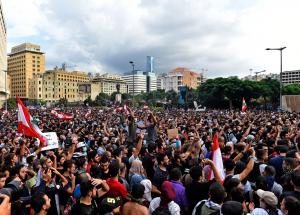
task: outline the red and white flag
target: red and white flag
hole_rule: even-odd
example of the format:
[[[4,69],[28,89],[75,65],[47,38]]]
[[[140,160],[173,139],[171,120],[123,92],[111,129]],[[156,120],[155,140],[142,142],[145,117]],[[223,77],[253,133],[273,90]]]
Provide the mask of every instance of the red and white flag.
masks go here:
[[[5,109],[2,113],[2,117],[0,118],[4,119],[7,115],[7,117],[10,115],[8,111],[6,110]]]
[[[51,115],[55,117],[60,120],[69,120],[73,119],[73,115],[71,114],[60,112],[59,112],[55,110],[51,110]]]
[[[114,112],[117,113],[124,113],[125,115],[129,115],[128,105],[127,107],[126,103],[124,106],[121,106],[114,109]]]
[[[245,112],[246,108],[247,110],[247,105],[245,100],[243,96],[242,103],[242,112]]]
[[[25,136],[29,136],[34,137],[39,139],[42,145],[45,145],[46,143],[46,139],[41,131],[38,126],[31,122],[32,118],[30,114],[27,109],[22,102],[18,97],[16,97],[18,105],[18,131],[19,133],[23,133]]]
[[[218,141],[218,134],[215,134],[214,136],[212,148],[212,160],[221,177],[222,180],[226,179],[225,178],[225,174],[223,164],[222,156]],[[212,180],[214,177],[214,175],[212,169],[210,169],[209,176],[208,175],[208,180]]]
[[[85,115],[85,118],[88,118],[91,114],[91,109],[89,109]]]

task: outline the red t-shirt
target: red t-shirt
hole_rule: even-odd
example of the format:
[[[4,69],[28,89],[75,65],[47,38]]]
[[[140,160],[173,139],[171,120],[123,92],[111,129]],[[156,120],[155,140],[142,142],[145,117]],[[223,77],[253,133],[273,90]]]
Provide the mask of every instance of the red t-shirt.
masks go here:
[[[106,180],[106,181],[110,189],[109,188],[108,194],[107,192],[108,197],[115,198],[120,196],[124,199],[128,197],[128,193],[124,185],[120,183],[117,179],[113,178],[110,178]]]

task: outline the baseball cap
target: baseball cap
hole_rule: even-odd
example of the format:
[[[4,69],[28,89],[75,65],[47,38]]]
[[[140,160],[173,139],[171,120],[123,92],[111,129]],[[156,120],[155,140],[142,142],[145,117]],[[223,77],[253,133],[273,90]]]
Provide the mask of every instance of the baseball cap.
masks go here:
[[[101,155],[106,151],[103,147],[99,147],[97,150],[97,152],[100,156]]]
[[[104,198],[101,202],[100,207],[102,209],[103,213],[108,213],[112,212],[112,210],[122,205],[122,201],[121,197],[112,198],[106,197],[108,198]]]
[[[274,193],[269,191],[265,191],[260,189],[256,191],[257,195],[267,204],[271,206],[276,206],[278,204],[278,200]]]

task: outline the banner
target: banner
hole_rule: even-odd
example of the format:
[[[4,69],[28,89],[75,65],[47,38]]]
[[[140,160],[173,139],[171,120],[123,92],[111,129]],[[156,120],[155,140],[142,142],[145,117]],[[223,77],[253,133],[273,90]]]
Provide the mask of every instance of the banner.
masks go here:
[[[59,148],[58,136],[57,136],[56,132],[45,132],[47,133],[43,133],[43,134],[46,139],[47,146],[44,147],[40,150],[43,151]]]

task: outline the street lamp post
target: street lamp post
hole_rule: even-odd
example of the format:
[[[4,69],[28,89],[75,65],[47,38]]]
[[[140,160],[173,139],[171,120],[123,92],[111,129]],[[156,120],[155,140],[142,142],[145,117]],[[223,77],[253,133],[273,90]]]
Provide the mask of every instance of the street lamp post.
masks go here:
[[[7,113],[7,70],[3,70],[5,73],[5,109]]]
[[[134,68],[135,66],[133,61],[128,62],[132,65],[132,70],[133,80],[133,84],[132,89],[133,89],[132,93],[133,97],[132,102],[133,100],[133,108],[134,106],[134,102],[135,88],[135,81],[134,72]]]
[[[266,50],[275,50],[280,51],[280,110],[282,110],[282,51],[287,47],[281,47],[279,48],[266,48]]]

